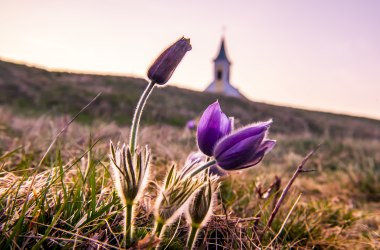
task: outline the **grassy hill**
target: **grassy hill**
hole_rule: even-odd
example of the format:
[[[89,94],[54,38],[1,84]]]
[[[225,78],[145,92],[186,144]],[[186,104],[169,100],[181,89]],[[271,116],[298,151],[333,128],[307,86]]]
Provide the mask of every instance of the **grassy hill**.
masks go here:
[[[98,92],[102,92],[101,97],[84,113],[79,118],[80,122],[91,122],[95,118],[107,121],[115,121],[120,125],[129,124],[137,100],[147,83],[145,80],[136,78],[99,75],[53,72],[33,67],[8,62],[0,61],[0,105],[9,106],[16,112],[33,115],[42,113],[61,114],[74,114],[89,102]],[[272,132],[288,134],[297,134],[335,138],[380,138],[380,121],[376,120],[319,112],[310,111],[261,103],[204,93],[169,86],[155,90],[147,107],[150,111],[144,114],[143,121],[149,124],[158,122],[178,126],[183,126],[189,120],[199,116],[204,108],[218,98],[224,111],[228,115],[234,115],[237,120],[243,124],[253,121],[271,118],[275,121]]]
[[[139,145],[149,145],[152,151],[150,183],[161,183],[167,169],[175,162],[181,167],[190,152],[197,149],[195,132],[185,131],[181,128],[187,120],[199,116],[206,106],[218,98],[226,114],[234,115],[241,124],[271,118],[275,120],[269,137],[277,140],[276,148],[268,154],[260,165],[242,172],[236,172],[222,181],[213,216],[201,234],[199,242],[203,248],[214,247],[216,243],[229,249],[347,249],[379,249],[380,221],[380,121],[362,118],[296,109],[201,93],[169,86],[154,91],[143,118],[144,124],[139,133]],[[12,63],[0,61],[0,249],[19,248],[25,249],[38,248],[120,249],[122,238],[123,206],[116,194],[114,185],[109,172],[109,141],[125,141],[129,135],[129,123],[138,98],[147,83],[142,79],[135,78],[54,72]],[[157,193],[151,184],[138,209],[136,238],[141,239],[153,229],[153,208]],[[321,147],[309,161],[304,169],[316,171],[304,172],[295,181],[270,228],[264,233],[271,212],[280,194],[305,155],[322,142]],[[169,249],[184,249],[189,226],[183,220],[168,227],[167,236],[161,244]],[[54,137],[67,122],[67,114],[74,115],[99,92],[103,92],[101,96],[60,136],[44,160],[40,163]],[[120,126],[115,125],[109,121],[116,121]]]

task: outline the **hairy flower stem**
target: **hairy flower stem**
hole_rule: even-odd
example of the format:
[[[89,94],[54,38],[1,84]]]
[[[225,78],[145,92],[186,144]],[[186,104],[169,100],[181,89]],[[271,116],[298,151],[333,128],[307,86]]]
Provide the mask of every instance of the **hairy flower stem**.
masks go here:
[[[135,153],[136,143],[136,139],[138,131],[140,121],[143,110],[147,100],[153,90],[155,85],[155,81],[151,81],[147,86],[140,98],[135,111],[133,118],[130,136],[130,142],[129,144],[132,155]]]
[[[153,240],[155,236],[159,239],[161,240],[162,233],[164,232],[166,226],[164,221],[160,219],[158,219],[157,221],[156,219],[155,225],[154,232],[153,230],[152,236],[152,240]],[[161,245],[158,243],[155,249],[159,249],[159,245]],[[149,250],[152,249],[150,246]]]
[[[186,246],[188,250],[192,250],[196,241],[195,239],[196,239],[199,232],[199,226],[193,225],[191,227],[191,232],[190,232]]]
[[[163,221],[157,221],[156,224],[155,228],[154,233],[158,238],[160,238],[164,230],[163,231],[165,224]]]
[[[199,173],[215,164],[216,164],[216,160],[212,160],[208,162],[207,162],[203,165],[197,168],[192,172],[190,173],[190,177],[193,177]]]
[[[124,210],[125,215],[124,234],[124,247],[126,248],[131,246],[133,239],[133,218],[133,204],[127,204],[127,205]]]

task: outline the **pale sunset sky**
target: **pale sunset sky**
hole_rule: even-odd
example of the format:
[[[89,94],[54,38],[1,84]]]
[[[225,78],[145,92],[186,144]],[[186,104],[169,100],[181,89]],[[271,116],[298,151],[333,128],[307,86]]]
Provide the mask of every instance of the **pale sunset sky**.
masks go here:
[[[370,117],[380,119],[380,0],[289,0],[285,1],[243,0],[226,1],[218,0],[207,1],[143,0],[0,0],[0,58],[42,66],[49,69],[130,75],[144,78],[148,66],[163,49],[183,35],[190,38],[193,49],[187,54],[170,81],[171,85],[202,91],[212,81],[213,71],[212,61],[217,54],[224,26],[228,57],[232,60],[231,81],[243,94],[252,100],[303,108]]]

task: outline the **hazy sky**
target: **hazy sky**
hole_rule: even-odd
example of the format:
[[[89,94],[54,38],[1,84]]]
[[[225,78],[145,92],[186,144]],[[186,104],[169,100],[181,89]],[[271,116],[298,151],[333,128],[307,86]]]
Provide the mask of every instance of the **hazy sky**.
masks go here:
[[[75,0],[0,0],[0,57],[44,66],[53,69],[62,69],[79,71],[106,72],[145,77],[146,69],[162,49],[183,35],[190,38],[193,47],[172,77],[171,84],[202,91],[212,80],[212,60],[218,52],[223,25],[225,28],[227,52],[232,62],[231,82],[245,95],[253,100],[292,106],[380,118],[380,0],[298,0],[276,1],[252,0],[216,1],[183,1],[91,0],[87,1]]]

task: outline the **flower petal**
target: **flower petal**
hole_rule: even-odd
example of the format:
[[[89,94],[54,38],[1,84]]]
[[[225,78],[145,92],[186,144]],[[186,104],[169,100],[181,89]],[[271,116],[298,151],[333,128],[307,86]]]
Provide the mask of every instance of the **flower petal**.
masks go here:
[[[231,123],[227,116],[223,113],[217,100],[216,102],[210,105],[203,113],[198,125],[197,134],[198,148],[205,154],[212,157],[213,150],[216,144],[220,139],[226,135],[231,132]]]
[[[263,134],[265,137],[265,134],[272,122],[271,120],[268,121],[259,123],[248,126],[236,131],[230,135],[225,137],[219,141],[214,151],[214,156],[216,157],[222,154],[227,150],[231,148],[232,146],[245,139],[251,137]]]
[[[217,144],[215,152],[219,151],[223,152],[220,154],[215,154],[215,157],[219,166],[226,170],[234,170],[239,169],[241,165],[245,165],[256,153],[265,136],[265,132],[252,136],[237,142],[233,140],[234,138],[231,140],[226,139]]]
[[[256,165],[261,162],[261,161],[265,155],[266,154],[270,151],[272,150],[276,143],[276,141],[274,140],[265,140],[260,146],[256,154],[254,154],[247,164],[240,166],[239,170],[240,169],[248,168]]]

